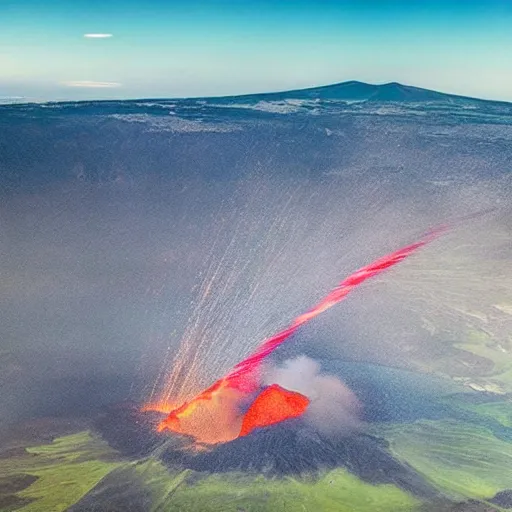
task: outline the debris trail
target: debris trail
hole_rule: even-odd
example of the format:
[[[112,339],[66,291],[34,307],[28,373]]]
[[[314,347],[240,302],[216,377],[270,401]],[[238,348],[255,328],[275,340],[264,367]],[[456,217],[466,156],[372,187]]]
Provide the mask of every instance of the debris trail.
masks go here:
[[[239,401],[258,390],[261,382],[261,367],[264,360],[303,325],[310,321],[342,300],[352,291],[366,280],[379,274],[399,263],[415,252],[429,243],[447,230],[445,225],[429,232],[419,241],[404,247],[379,259],[355,272],[345,279],[315,306],[305,313],[295,318],[289,326],[263,342],[258,349],[235,366],[232,371],[227,374],[197,396],[171,412],[159,425],[158,430],[162,431],[168,429],[178,432],[187,433],[181,425],[181,420],[189,418],[197,410],[209,402],[222,403],[223,399],[223,392]]]

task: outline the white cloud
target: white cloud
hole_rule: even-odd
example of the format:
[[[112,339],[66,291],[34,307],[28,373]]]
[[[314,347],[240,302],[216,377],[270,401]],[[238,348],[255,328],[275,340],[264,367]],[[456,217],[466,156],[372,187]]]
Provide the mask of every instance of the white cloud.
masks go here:
[[[82,37],[86,38],[99,39],[109,38],[113,37],[113,34],[107,33],[87,33]]]
[[[15,103],[23,101],[27,101],[27,98],[24,96],[0,96],[0,104],[6,104]]]
[[[300,356],[294,359],[287,360],[282,367],[276,367],[268,366],[263,376],[264,384],[278,384],[290,391],[298,392],[309,398],[310,402],[303,418],[322,433],[330,435],[339,434],[349,434],[361,426],[360,414],[362,410],[362,406],[355,394],[336,376],[321,374],[319,363],[305,356]]]
[[[120,87],[122,84],[115,82],[111,82],[89,81],[86,80],[82,81],[69,81],[63,82],[63,85],[70,87],[95,88],[111,88]]]

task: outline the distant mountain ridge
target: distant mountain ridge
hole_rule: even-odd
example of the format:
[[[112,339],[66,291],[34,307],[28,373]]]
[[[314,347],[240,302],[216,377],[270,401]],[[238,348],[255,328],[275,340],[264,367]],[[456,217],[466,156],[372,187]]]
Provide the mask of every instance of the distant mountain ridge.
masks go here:
[[[254,99],[265,100],[289,100],[293,99],[302,100],[334,100],[357,101],[386,102],[448,102],[452,103],[467,102],[478,102],[507,103],[500,101],[479,99],[465,96],[450,94],[393,82],[379,85],[356,81],[349,81],[334,84],[303,89],[296,89],[279,92],[262,93],[234,96],[226,96],[218,99],[229,100],[236,98],[240,100],[250,100]]]
[[[327,85],[280,91],[218,96],[198,96],[177,98],[172,96],[160,97],[145,97],[126,99],[109,99],[67,100],[35,102],[0,102],[0,107],[19,106],[41,104],[62,105],[60,106],[83,104],[134,104],[142,102],[178,102],[182,104],[203,102],[209,106],[213,104],[224,105],[235,103],[244,105],[264,101],[343,101],[349,103],[420,103],[441,103],[456,106],[467,106],[478,107],[493,106],[511,108],[512,102],[502,100],[484,99],[441,92],[394,82],[382,84],[372,84],[354,80]]]

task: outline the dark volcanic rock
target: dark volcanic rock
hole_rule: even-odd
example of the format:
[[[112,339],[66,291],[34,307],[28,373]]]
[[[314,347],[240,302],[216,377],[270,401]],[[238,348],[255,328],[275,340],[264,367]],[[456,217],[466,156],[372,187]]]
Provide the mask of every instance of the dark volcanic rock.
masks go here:
[[[148,487],[143,486],[138,480],[134,478],[130,469],[123,468],[115,470],[102,480],[93,490],[88,493],[74,505],[70,507],[69,512],[140,512],[152,510],[152,490]]]
[[[4,512],[8,512],[16,510],[21,508],[31,503],[34,499],[26,498],[22,498],[14,494],[10,494],[6,495],[0,495],[0,509]]]
[[[510,488],[509,490],[505,490],[498,493],[490,500],[490,502],[497,505],[508,509],[512,509],[512,491]]]
[[[29,504],[34,500],[31,498],[22,497],[16,494],[25,489],[38,480],[39,477],[32,475],[22,474],[5,477],[0,477],[0,510],[4,512],[10,512],[21,508]]]
[[[39,477],[33,475],[25,474],[20,474],[18,475],[14,475],[10,477],[0,477],[0,494],[13,494],[19,492],[28,487],[36,481],[37,481]]]
[[[143,457],[151,454],[153,450],[163,443],[165,439],[156,432],[156,426],[162,415],[155,413],[141,413],[138,407],[134,404],[128,403],[118,405],[106,408],[97,418],[94,424],[95,427],[110,446],[129,457]]]
[[[428,503],[419,510],[422,512],[499,512],[503,509],[496,508],[491,505],[475,500],[467,500],[469,501],[456,503],[448,502],[445,503],[441,502]]]
[[[188,468],[198,471],[215,472],[239,471],[261,473],[270,476],[303,476],[315,474],[319,471],[343,467],[367,482],[376,483],[392,483],[421,497],[434,498],[437,494],[414,470],[398,462],[386,450],[385,443],[378,439],[367,435],[353,435],[336,439],[328,439],[298,420],[290,420],[280,424],[258,430],[249,435],[215,447],[211,450],[190,455],[187,460],[180,459]],[[165,461],[174,465],[179,452],[168,450],[161,455]]]
[[[95,421],[96,428],[113,448],[130,457],[158,456],[169,466],[202,472],[215,473],[238,471],[265,475],[271,477],[291,476],[300,477],[313,477],[323,470],[344,468],[365,481],[376,484],[394,484],[422,498],[435,499],[438,494],[424,479],[411,468],[394,459],[387,449],[387,443],[383,440],[364,434],[354,434],[346,437],[330,438],[322,435],[299,419],[293,419],[265,428],[258,429],[249,435],[200,451],[190,450],[190,439],[167,432],[163,435],[156,432],[155,428],[161,416],[157,414],[143,413],[133,404],[125,404],[109,408]]]

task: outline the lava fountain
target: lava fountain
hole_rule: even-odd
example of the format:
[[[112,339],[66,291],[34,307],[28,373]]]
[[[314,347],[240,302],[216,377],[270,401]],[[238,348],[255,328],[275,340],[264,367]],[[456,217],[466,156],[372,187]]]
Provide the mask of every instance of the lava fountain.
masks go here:
[[[175,408],[166,404],[147,404],[146,409],[156,410],[168,415],[158,426],[159,433],[166,430],[193,437],[198,443],[211,444],[223,443],[248,434],[256,428],[269,425],[302,415],[308,407],[310,399],[302,394],[287,390],[277,385],[262,388],[262,366],[267,357],[304,325],[345,298],[349,293],[368,279],[378,275],[402,261],[437,237],[445,231],[444,227],[432,231],[419,241],[399,249],[361,268],[346,278],[314,307],[294,319],[290,325],[265,341],[251,354],[239,363],[227,374],[196,396]]]

